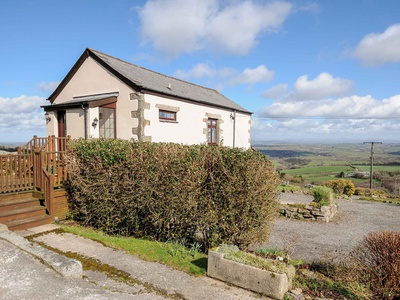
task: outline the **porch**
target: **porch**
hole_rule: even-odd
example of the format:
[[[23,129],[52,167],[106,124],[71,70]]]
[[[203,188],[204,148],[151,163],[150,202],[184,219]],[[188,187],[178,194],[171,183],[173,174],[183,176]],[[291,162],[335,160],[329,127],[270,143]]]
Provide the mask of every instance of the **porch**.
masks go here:
[[[60,220],[65,219],[68,209],[66,192],[62,185],[67,177],[64,161],[64,157],[66,150],[66,146],[71,137],[57,137],[53,136],[43,137],[34,136],[30,141],[23,146],[18,148],[17,154],[0,155],[0,223],[4,223],[13,231],[20,230],[39,225],[53,223],[56,217]]]

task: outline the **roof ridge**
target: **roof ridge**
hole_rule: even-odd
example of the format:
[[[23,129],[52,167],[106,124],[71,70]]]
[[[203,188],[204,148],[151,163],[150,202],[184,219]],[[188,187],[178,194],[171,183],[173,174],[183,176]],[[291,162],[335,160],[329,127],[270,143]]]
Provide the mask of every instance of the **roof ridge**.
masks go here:
[[[90,51],[94,53],[98,53],[105,56],[110,57],[119,61],[139,68],[147,71],[153,73],[160,75],[164,77],[169,78],[188,84],[195,86],[215,92],[220,95],[226,97],[217,90],[215,89],[204,86],[187,81],[171,76],[155,71],[149,69],[130,62],[126,61],[114,56],[105,53],[91,48],[86,48]]]

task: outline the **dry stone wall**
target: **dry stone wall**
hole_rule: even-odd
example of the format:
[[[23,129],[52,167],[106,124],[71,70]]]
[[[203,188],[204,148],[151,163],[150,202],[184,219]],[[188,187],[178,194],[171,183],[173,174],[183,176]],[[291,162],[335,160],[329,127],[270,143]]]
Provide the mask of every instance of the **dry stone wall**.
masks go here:
[[[322,221],[327,223],[334,217],[338,210],[338,203],[334,203],[328,206],[323,206],[319,208],[315,205],[311,204],[306,205],[286,204],[281,204],[279,209],[280,215],[288,218],[299,219],[311,220],[316,221]]]

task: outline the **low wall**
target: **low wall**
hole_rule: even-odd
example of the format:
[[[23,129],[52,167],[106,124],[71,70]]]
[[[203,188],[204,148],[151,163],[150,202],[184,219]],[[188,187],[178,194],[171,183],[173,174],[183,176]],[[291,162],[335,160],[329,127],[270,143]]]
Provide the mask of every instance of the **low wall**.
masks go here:
[[[299,219],[303,219],[317,221],[322,221],[327,223],[334,217],[337,212],[338,208],[338,203],[333,203],[333,204],[319,208],[314,205],[310,204],[306,205],[292,204],[281,204],[279,209],[280,215],[288,218]]]

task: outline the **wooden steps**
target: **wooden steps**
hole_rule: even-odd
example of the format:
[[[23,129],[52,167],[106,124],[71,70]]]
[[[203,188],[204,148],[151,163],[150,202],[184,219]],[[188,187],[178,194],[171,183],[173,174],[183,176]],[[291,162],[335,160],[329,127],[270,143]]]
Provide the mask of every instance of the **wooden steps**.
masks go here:
[[[22,230],[41,225],[53,223],[54,218],[48,215],[45,207],[41,205],[41,201],[33,196],[33,192],[21,192],[17,193],[0,194],[0,222],[8,226],[9,230],[15,231]]]

